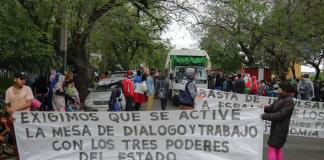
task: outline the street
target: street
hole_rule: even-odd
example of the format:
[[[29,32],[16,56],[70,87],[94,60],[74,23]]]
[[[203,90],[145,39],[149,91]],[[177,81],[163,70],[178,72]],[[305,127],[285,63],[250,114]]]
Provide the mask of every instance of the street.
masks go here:
[[[307,138],[303,137],[289,136],[287,140],[287,142],[284,147],[284,159],[289,160],[323,160],[324,158],[324,139],[316,138]],[[267,160],[267,145],[268,135],[264,135],[263,156],[263,160]],[[154,110],[160,110],[160,102],[157,98],[154,101]],[[173,106],[171,101],[168,102],[167,110],[175,110],[178,108],[174,106]],[[145,110],[145,103],[141,108],[141,110]]]

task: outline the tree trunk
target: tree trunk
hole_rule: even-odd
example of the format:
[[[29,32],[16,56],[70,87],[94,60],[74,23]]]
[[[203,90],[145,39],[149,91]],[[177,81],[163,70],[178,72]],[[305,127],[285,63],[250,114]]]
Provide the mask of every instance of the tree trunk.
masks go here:
[[[295,67],[295,63],[293,62],[291,66],[290,64],[290,68],[292,72],[294,80],[295,78],[296,80],[296,74]]]
[[[56,18],[55,20],[55,24],[53,30],[53,36],[54,42],[53,44],[56,55],[62,57],[63,60],[63,55],[61,53],[60,49],[60,45],[61,29],[61,24],[62,26],[61,20],[60,18]]]
[[[82,39],[81,36],[77,36],[73,38],[72,42],[69,47],[68,54],[68,63],[72,65],[75,68],[75,72],[74,79],[76,87],[78,90],[80,95],[80,99],[83,107],[83,102],[84,102],[88,94],[88,89],[90,86],[90,82],[89,65],[88,58],[86,52],[86,47],[85,43]]]
[[[314,67],[316,71],[316,75],[315,76],[314,81],[317,81],[319,79],[321,70],[320,69],[319,65],[321,65],[319,64],[321,63],[317,64],[314,62],[308,62],[308,64],[309,64],[313,67]]]
[[[314,81],[317,81],[320,77],[320,73],[321,71],[318,65],[316,68],[315,66],[316,72],[316,73]]]
[[[279,77],[282,81],[285,81],[287,78],[288,71],[289,69],[289,65],[290,67],[289,62],[287,65],[287,61],[289,61],[284,57],[286,56],[280,55],[276,55],[275,62],[274,70],[275,69],[276,69]]]

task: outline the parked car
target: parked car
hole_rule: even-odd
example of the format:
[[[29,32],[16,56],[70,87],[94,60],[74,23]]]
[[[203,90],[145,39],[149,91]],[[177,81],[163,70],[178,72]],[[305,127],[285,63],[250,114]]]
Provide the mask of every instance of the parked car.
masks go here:
[[[85,110],[88,111],[108,111],[109,109],[108,103],[113,89],[117,87],[118,84],[121,84],[121,80],[119,79],[112,79],[112,78],[106,82],[99,83],[99,84],[94,90],[90,92],[85,101]],[[123,109],[126,105],[126,101],[125,98],[123,94],[121,94],[120,98],[119,98]]]

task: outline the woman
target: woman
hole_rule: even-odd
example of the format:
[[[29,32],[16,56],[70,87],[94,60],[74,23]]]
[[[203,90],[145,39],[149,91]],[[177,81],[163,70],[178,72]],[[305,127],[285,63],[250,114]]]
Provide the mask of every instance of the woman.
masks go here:
[[[150,73],[146,81],[146,85],[148,90],[147,90],[146,94],[147,98],[146,111],[152,111],[154,102],[154,94],[155,90],[154,75],[155,73],[154,72],[150,72]]]
[[[270,138],[269,136],[268,145],[269,145],[268,152],[268,160],[283,160],[283,152],[282,148],[284,145],[286,141],[289,129],[289,125],[292,114],[293,114],[294,106],[293,98],[289,95],[291,95],[292,87],[290,83],[288,82],[283,82],[279,84],[278,93],[278,100],[277,100],[272,104],[264,108],[264,112],[266,112],[262,115],[262,119],[265,120],[271,121]]]
[[[74,84],[73,79],[66,81],[66,86],[64,92],[65,90],[66,109],[68,112],[72,112],[77,111],[80,109],[80,102],[79,93]]]
[[[245,91],[244,89],[245,94],[250,94],[251,89],[252,87],[252,83],[251,79],[250,74],[247,74],[244,79],[245,81]]]
[[[134,85],[135,89],[134,94],[134,99],[135,105],[133,110],[138,111],[140,110],[141,104],[145,103],[146,101],[146,97],[144,93],[146,92],[144,88],[146,88],[143,85],[147,86],[146,85],[145,80],[146,82],[146,77],[145,75],[141,76],[142,74],[142,72],[141,71],[137,71],[137,74],[134,80]]]
[[[64,86],[65,76],[63,75],[59,75],[58,80],[58,81],[55,85],[53,92],[54,92],[53,97],[53,107],[54,111],[61,112],[65,112],[65,95]]]
[[[252,84],[250,92],[251,95],[258,95],[258,84],[256,76],[252,76],[251,78]]]
[[[161,102],[161,109],[164,110],[166,109],[168,96],[169,88],[169,82],[166,80],[164,75],[160,75],[160,76],[156,83],[157,95],[158,99],[159,98]]]

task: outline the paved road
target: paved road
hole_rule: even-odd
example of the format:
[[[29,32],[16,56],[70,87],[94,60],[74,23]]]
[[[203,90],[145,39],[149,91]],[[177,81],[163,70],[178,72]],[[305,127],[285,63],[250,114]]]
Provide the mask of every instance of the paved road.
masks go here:
[[[284,147],[284,154],[285,160],[324,160],[324,139],[312,138],[299,137],[293,136],[289,136],[286,144]],[[263,156],[263,160],[267,160],[267,145],[268,135],[265,135],[264,138]],[[154,103],[154,110],[159,110],[161,109],[159,100],[155,98]],[[167,110],[177,110],[178,108],[174,106],[172,106],[171,102],[169,102],[167,108]],[[141,108],[141,110],[145,110],[145,103]]]

